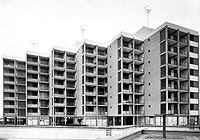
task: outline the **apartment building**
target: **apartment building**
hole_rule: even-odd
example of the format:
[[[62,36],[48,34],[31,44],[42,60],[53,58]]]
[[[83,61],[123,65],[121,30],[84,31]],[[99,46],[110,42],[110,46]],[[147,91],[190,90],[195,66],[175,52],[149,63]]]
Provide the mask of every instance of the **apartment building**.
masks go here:
[[[73,53],[59,48],[53,48],[50,57],[27,52],[26,61],[20,61],[15,59],[3,57],[3,61],[4,107],[4,116],[9,124],[46,125],[66,125],[77,124],[79,119],[82,119],[82,123],[91,126],[100,126],[115,125],[119,126],[128,125],[162,125],[162,114],[167,114],[167,125],[172,126],[185,126],[193,124],[195,125],[199,124],[199,113],[200,109],[199,98],[199,32],[170,23],[166,22],[156,29],[152,29],[144,27],[134,34],[121,32],[107,45],[92,41],[86,40],[79,44],[77,53]],[[19,76],[19,72],[24,73]]]

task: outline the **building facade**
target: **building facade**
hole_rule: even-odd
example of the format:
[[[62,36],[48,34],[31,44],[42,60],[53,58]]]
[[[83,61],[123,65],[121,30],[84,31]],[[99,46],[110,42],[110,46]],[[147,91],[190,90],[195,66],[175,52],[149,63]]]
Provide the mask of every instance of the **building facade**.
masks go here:
[[[199,124],[199,116],[200,106],[199,101],[200,97],[199,92],[199,35],[196,31],[166,22],[156,29],[152,29],[144,27],[134,34],[122,32],[119,34],[107,45],[87,40],[78,45],[79,49],[76,53],[69,52],[63,49],[53,48],[50,56],[45,56],[34,53],[27,52],[25,61],[7,57],[3,57],[3,104],[4,119],[7,124],[24,125],[69,125],[81,123],[92,126],[123,125],[162,125],[162,114],[167,114],[167,125],[180,126],[184,125]]]

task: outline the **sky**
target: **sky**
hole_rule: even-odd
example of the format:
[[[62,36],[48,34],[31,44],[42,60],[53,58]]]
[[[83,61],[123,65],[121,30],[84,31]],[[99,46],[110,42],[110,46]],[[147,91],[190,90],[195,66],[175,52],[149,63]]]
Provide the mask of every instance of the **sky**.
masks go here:
[[[66,49],[66,50],[76,52],[78,48],[74,47],[74,43],[79,40],[82,40],[82,35],[81,26],[85,27],[84,38],[87,39],[103,43],[108,43],[121,31],[132,33],[134,33],[142,27],[147,25],[147,15],[144,11],[145,5],[149,5],[151,10],[149,24],[149,28],[156,28],[166,21],[186,27],[200,32],[200,0],[132,0],[0,0],[0,54],[1,58],[5,55],[14,56],[25,59],[26,51],[30,50],[36,52],[49,55],[54,45],[59,46]],[[3,113],[3,98],[2,100],[3,92],[3,81],[2,74],[3,76],[2,59],[0,61],[0,118]],[[34,39],[37,44],[33,47],[31,43]]]

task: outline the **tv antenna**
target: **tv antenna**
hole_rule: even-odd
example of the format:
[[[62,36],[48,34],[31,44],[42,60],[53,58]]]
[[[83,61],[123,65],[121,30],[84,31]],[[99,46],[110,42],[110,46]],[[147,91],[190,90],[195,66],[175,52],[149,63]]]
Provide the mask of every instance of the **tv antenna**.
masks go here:
[[[147,5],[144,7],[145,11],[143,11],[147,13],[147,23],[149,29],[149,15],[151,12],[151,8],[150,10],[149,5]]]
[[[36,45],[37,44],[39,43],[34,40],[32,41],[31,42],[33,49],[33,51]]]
[[[85,38],[85,33],[86,29],[84,25],[80,26],[80,27],[82,35],[82,40],[86,39]]]

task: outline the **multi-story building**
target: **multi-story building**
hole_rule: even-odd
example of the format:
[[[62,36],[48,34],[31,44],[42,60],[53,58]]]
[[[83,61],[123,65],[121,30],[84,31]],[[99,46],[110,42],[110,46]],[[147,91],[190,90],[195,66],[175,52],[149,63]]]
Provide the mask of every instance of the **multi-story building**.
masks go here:
[[[199,35],[196,31],[166,22],[156,29],[152,29],[144,27],[134,34],[122,32],[113,39],[108,45],[86,40],[79,44],[77,53],[73,53],[59,48],[53,48],[52,52],[50,57],[44,56],[29,52],[26,56],[26,61],[17,60],[7,57],[3,57],[4,78],[3,82],[4,86],[3,95],[4,93],[4,116],[8,124],[49,125],[66,125],[78,123],[78,120],[83,119],[82,124],[97,126],[118,125],[162,125],[162,114],[167,114],[167,125],[182,125],[199,124],[200,107],[199,100]]]

